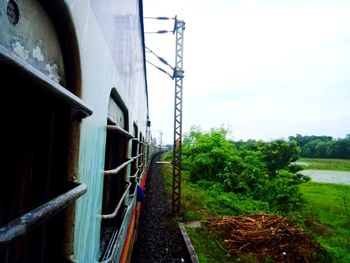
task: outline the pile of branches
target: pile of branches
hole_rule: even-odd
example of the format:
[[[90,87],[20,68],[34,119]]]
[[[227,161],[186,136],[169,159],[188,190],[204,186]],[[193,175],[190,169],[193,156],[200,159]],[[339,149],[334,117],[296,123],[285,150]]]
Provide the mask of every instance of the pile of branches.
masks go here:
[[[320,257],[323,253],[320,247],[311,236],[306,233],[300,228],[290,223],[287,218],[275,215],[259,214],[250,214],[237,217],[226,218],[219,220],[212,220],[208,221],[208,227],[218,229],[223,231],[224,242],[226,243],[228,250],[229,256],[250,255],[262,259],[268,256],[275,262],[299,262],[303,263],[314,262],[323,262]]]

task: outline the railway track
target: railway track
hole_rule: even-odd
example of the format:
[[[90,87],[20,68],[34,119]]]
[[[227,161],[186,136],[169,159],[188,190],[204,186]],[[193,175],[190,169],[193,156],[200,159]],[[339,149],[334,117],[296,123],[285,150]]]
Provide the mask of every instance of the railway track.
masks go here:
[[[188,250],[184,242],[183,237],[179,229],[176,221],[171,214],[171,203],[170,199],[165,193],[165,187],[162,175],[160,171],[161,164],[156,164],[161,154],[157,154],[153,159],[151,163],[144,203],[142,209],[140,217],[140,223],[138,236],[134,248],[131,262],[134,263],[183,263],[192,262],[189,257]]]

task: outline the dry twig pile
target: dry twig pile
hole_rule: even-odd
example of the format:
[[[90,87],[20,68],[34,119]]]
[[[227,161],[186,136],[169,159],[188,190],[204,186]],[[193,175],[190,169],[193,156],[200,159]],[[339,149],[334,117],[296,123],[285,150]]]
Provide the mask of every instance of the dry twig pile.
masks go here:
[[[320,246],[314,242],[313,238],[300,228],[289,223],[287,218],[275,215],[257,214],[253,214],[236,217],[225,218],[220,220],[212,220],[208,222],[208,227],[223,230],[225,242],[228,248],[229,255],[251,255],[259,258],[263,258],[269,256],[276,262],[296,262],[300,263],[317,262],[316,260],[322,252]]]

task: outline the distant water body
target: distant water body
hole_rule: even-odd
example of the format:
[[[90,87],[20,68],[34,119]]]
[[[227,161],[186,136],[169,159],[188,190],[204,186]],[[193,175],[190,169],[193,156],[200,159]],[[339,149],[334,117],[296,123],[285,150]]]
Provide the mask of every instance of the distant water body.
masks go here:
[[[336,171],[316,170],[304,170],[299,172],[304,175],[310,176],[313,182],[329,183],[336,184],[343,184],[350,185],[350,172]]]

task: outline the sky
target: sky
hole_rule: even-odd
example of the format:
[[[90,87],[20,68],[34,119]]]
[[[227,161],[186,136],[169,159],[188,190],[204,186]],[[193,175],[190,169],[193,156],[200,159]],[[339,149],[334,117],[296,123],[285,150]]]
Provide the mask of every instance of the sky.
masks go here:
[[[330,0],[326,1],[318,0],[182,0],[144,0],[144,17],[167,16],[185,20],[186,26],[184,34],[184,54],[183,59],[185,75],[183,82],[183,135],[193,126],[199,126],[204,130],[223,126],[229,128],[231,139],[238,140],[256,139],[269,140],[284,138],[297,134],[308,135],[327,135],[343,139],[350,131],[350,1]],[[164,144],[173,144],[174,100],[175,81],[147,62],[147,73],[152,136]],[[171,34],[151,34],[157,30],[173,30],[173,20],[168,21],[149,19],[145,19],[145,45],[158,55],[166,59],[170,65],[175,65],[175,36]],[[146,53],[146,60],[165,69],[172,74],[171,69],[164,65],[151,53]]]

